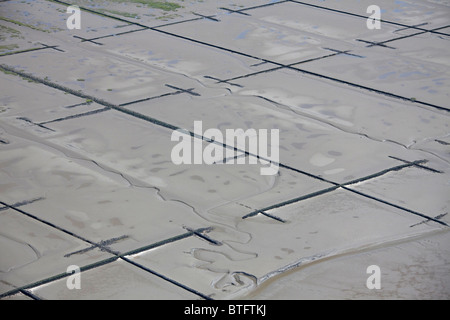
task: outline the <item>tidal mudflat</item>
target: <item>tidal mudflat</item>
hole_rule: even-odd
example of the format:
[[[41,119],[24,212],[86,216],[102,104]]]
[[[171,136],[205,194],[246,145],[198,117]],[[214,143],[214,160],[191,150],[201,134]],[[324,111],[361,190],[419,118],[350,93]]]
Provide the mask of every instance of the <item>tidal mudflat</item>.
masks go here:
[[[450,90],[450,5],[444,1],[312,1],[228,0],[224,1],[78,0],[0,1],[0,299],[290,299],[450,299]],[[175,162],[173,132],[181,129],[191,139],[188,164]],[[261,153],[262,148],[277,150],[276,175],[261,175],[270,154]],[[195,161],[198,152],[224,156],[215,163]],[[279,132],[277,141],[254,136],[264,130]],[[68,267],[79,267],[79,286],[72,282]],[[233,130],[244,145],[225,139],[227,130]],[[374,13],[367,10],[374,3],[379,8],[380,20],[370,20]],[[67,24],[68,20],[79,22],[79,29]],[[195,127],[201,121],[204,131],[196,132]],[[77,5],[79,16],[69,9]]]

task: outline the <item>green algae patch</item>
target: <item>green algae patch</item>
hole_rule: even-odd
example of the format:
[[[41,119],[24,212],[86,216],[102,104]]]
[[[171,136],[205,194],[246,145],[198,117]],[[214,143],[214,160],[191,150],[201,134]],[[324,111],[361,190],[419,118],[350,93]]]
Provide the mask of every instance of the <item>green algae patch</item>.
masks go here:
[[[174,11],[178,9],[184,7],[176,3],[164,1],[143,0],[111,0],[114,2],[118,2],[122,3],[124,2],[128,2],[146,5],[146,6],[151,8],[158,9],[166,11]]]

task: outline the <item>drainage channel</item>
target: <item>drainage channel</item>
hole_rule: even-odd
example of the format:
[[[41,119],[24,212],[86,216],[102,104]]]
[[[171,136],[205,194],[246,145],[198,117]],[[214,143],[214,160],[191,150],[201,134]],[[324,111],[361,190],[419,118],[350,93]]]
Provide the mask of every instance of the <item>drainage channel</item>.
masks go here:
[[[366,21],[368,18],[368,16],[361,15],[341,10],[334,9],[309,3],[307,3],[295,0],[287,0],[290,2],[319,9],[328,11],[341,14],[352,16],[365,19]],[[433,31],[421,28],[418,27],[421,25],[409,26],[404,24],[386,20],[381,19],[380,22],[397,26],[403,27],[403,30],[408,29],[412,29],[429,32],[432,33],[446,36],[450,36],[450,34]]]
[[[361,56],[355,55],[348,53],[351,51],[341,51],[333,49],[325,48],[326,50],[335,51],[335,53],[326,55],[305,60],[298,62],[292,63],[284,66],[280,66],[259,71],[227,79],[223,80],[219,79],[209,76],[203,76],[206,78],[217,80],[217,83],[226,83],[231,85],[243,87],[243,86],[229,82],[232,81],[237,80],[254,76],[261,74],[268,73],[291,67],[298,65],[323,59],[336,56],[342,54],[351,55],[356,56],[360,58],[364,58]]]
[[[272,64],[281,67],[297,71],[301,73],[343,84],[397,99],[423,105],[440,110],[450,112],[450,109],[408,97],[365,86],[318,73],[313,72],[276,62],[268,59],[262,58],[242,52],[206,42],[159,29],[161,27],[151,27],[121,18],[113,16],[84,7],[79,8],[88,12],[137,26],[164,34],[169,36],[174,37],[227,52],[249,58]],[[385,21],[385,22],[407,28],[416,29],[422,31],[420,34],[428,32],[433,33],[438,33],[434,30],[429,30],[397,23]],[[48,1],[55,2],[69,7],[72,4],[58,0],[46,0]],[[278,4],[288,2],[292,2],[302,4],[306,4],[298,1],[289,0],[287,1],[274,2],[273,4]],[[253,9],[268,5],[272,5],[267,3],[267,5],[257,6],[250,8],[245,8],[237,11],[241,12],[241,11]],[[344,13],[343,11],[325,8],[329,10]],[[368,17],[354,14],[350,14],[357,16],[366,18]],[[311,5],[323,9],[326,7]],[[437,28],[436,29],[448,28],[448,26]],[[392,42],[395,39],[391,39]]]
[[[384,204],[421,217],[429,221],[433,221],[439,224],[449,227],[448,224],[436,218],[431,217],[422,213],[406,208],[376,197],[367,194],[348,187],[348,186],[363,182],[380,177],[392,172],[400,171],[406,168],[417,167],[431,171],[434,173],[443,173],[437,170],[423,166],[422,164],[427,163],[427,160],[420,160],[411,162],[397,158],[391,157],[392,158],[406,163],[404,164],[380,171],[380,172],[347,182],[342,184],[334,183],[334,186],[324,189],[286,201],[257,210],[243,216],[242,219],[246,219],[261,214],[265,215],[265,211],[268,211],[286,206],[329,193],[341,188],[345,190]]]
[[[48,49],[53,49],[60,52],[66,52],[58,48],[58,46],[51,46],[40,44],[44,46],[43,47],[39,47],[21,50],[8,52],[0,54],[0,57],[7,56],[15,55],[17,54],[26,53],[30,52],[43,50]]]
[[[23,201],[12,204],[11,207],[15,207],[15,208],[23,206],[39,201],[46,199],[42,197],[41,197],[29,200],[27,200]],[[0,211],[6,210],[11,208],[7,206],[4,206],[0,208]]]
[[[194,138],[202,140],[219,145],[227,149],[233,150],[239,154],[256,157],[256,158],[273,164],[273,161],[240,149],[236,147],[228,145],[194,133],[187,130],[165,122],[115,105],[102,100],[62,86],[34,76],[18,71],[13,68],[4,65],[0,65],[0,68],[19,75],[24,78],[29,78],[33,80],[50,86],[68,93],[73,93],[78,96],[83,98],[92,100],[98,103],[120,112],[127,114],[131,116],[151,123],[168,129],[182,131]],[[448,226],[447,224],[443,222],[414,211],[388,202],[384,200],[375,198],[369,195],[347,188],[344,184],[340,184],[324,178],[290,166],[281,163],[277,163],[279,167],[296,172],[326,183],[331,184],[337,188],[341,187],[346,190],[382,203],[431,220],[443,225]],[[383,174],[395,170],[399,167],[395,167],[381,172]],[[413,163],[408,163],[403,166],[414,166],[420,164],[420,162]],[[258,214],[267,210],[268,209],[258,210]],[[373,177],[377,174],[369,176],[369,177]],[[360,183],[363,179],[359,179]]]
[[[212,227],[197,229],[188,229],[188,232],[162,241],[123,253],[122,254],[112,250],[107,246],[118,241],[128,238],[128,236],[124,236],[96,243],[67,230],[27,212],[4,202],[0,201],[1,205],[20,213],[32,219],[51,227],[91,245],[87,250],[97,248],[114,256],[87,266],[82,267],[80,271],[85,271],[114,262],[120,259],[132,265],[150,273],[156,276],[198,296],[206,300],[211,300],[210,297],[202,293],[153,270],[131,260],[127,256],[135,255],[161,246],[193,236],[200,236],[214,242],[218,242],[203,235],[203,233],[211,231]],[[58,275],[15,289],[0,295],[0,299],[9,296],[16,294],[20,292],[32,298],[40,299],[27,290],[70,276],[66,272]],[[76,252],[65,256],[67,257],[74,254],[85,253],[83,252]]]

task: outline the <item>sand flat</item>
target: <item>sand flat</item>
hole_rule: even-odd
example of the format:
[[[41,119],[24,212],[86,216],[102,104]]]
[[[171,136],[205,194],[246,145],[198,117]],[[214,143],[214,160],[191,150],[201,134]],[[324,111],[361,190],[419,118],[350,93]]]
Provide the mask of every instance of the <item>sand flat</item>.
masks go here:
[[[379,1],[382,18],[380,30],[367,28],[369,1],[288,1],[156,1],[78,0],[70,2],[81,7],[81,30],[66,27],[68,3],[48,0],[24,1],[13,0],[0,2],[0,283],[0,299],[121,299],[220,299],[449,299],[450,289],[448,281],[450,121],[449,114],[449,6],[445,1]],[[228,130],[242,129],[241,138],[247,133],[263,142],[255,148],[224,139]],[[176,129],[188,134],[185,163],[178,164],[173,152],[180,141],[172,138]],[[367,267],[374,265],[381,269],[381,289],[373,290],[367,284]],[[81,290],[70,290],[67,284],[71,264],[81,268]],[[275,155],[276,174],[266,176],[261,171]],[[279,132],[279,140],[261,140],[264,133]],[[214,146],[214,165],[205,161]]]

